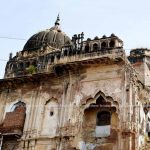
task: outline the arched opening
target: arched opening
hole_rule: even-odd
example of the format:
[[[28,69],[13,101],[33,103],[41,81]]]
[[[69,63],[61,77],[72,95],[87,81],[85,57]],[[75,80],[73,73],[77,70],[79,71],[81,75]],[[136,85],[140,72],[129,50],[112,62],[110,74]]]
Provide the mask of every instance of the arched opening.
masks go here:
[[[17,63],[13,64],[12,69],[15,73],[17,70],[17,64],[15,64]]]
[[[70,48],[69,52],[69,56],[73,55],[72,54],[72,50]]]
[[[88,138],[89,133],[90,134],[94,134],[96,138],[106,138],[110,136],[111,137],[116,133],[116,129],[118,126],[118,117],[116,104],[111,97],[107,96],[105,96],[105,94],[101,92],[98,92],[95,96],[94,98],[89,98],[86,102],[86,108],[84,111],[83,131],[83,135],[85,134],[84,138]],[[113,107],[112,105],[113,102]]]
[[[93,45],[93,51],[97,51],[98,49],[98,44],[96,43],[94,44]]]
[[[22,61],[20,64],[20,69],[23,69],[24,67],[24,65]]]
[[[74,55],[76,55],[76,50],[74,48],[72,51],[73,56]]]
[[[86,45],[85,48],[85,53],[89,53],[90,52],[90,48],[89,45]]]
[[[111,48],[114,48],[115,46],[115,41],[113,40],[111,40],[109,44],[110,49]]]
[[[9,64],[9,70],[13,71],[12,70],[13,64]]]
[[[106,137],[110,136],[111,126],[111,113],[107,110],[102,110],[101,112],[101,110],[97,113],[96,124],[96,130],[95,128],[96,137]]]
[[[106,111],[101,111],[97,113],[97,120],[96,124],[97,126],[101,126],[110,125],[111,123],[111,116],[110,112]]]
[[[106,49],[107,47],[107,43],[106,42],[102,42],[101,45],[101,49]]]
[[[57,60],[61,59],[60,58],[60,53],[58,53],[56,57],[57,57]]]
[[[51,59],[51,63],[55,62],[54,61],[54,56],[52,54]]]
[[[31,64],[36,67],[37,65],[36,61],[33,61]]]
[[[12,107],[10,111],[11,112],[15,111],[16,109],[20,107],[21,108],[25,108],[26,110],[26,106],[24,102],[18,101],[20,102],[15,103]]]
[[[77,50],[76,52],[77,54],[81,54],[81,50]]]
[[[27,69],[30,65],[30,62],[26,62],[25,66],[26,66]]]
[[[67,56],[68,54],[67,50],[64,50],[64,56]]]

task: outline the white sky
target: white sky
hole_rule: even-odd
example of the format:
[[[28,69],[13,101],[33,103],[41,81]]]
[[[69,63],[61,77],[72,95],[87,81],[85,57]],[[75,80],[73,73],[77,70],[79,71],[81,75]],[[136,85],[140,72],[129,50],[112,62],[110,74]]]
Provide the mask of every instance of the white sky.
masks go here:
[[[61,24],[62,29],[65,33],[71,37],[75,34],[83,32],[85,33],[85,38],[93,38],[96,36],[100,37],[105,34],[108,36],[112,33],[114,33],[121,38],[124,42],[124,48],[128,49],[145,47],[150,48],[149,36],[150,36],[150,0],[52,0],[0,0],[0,59],[7,60],[11,51],[15,55],[17,51],[21,51],[26,41],[32,35],[41,30],[52,27],[54,23],[58,13],[60,12]],[[3,78],[6,61],[0,61],[0,78]],[[27,39],[26,40],[15,40],[3,38],[1,37],[11,37],[16,38]],[[126,51],[129,52],[129,50]]]

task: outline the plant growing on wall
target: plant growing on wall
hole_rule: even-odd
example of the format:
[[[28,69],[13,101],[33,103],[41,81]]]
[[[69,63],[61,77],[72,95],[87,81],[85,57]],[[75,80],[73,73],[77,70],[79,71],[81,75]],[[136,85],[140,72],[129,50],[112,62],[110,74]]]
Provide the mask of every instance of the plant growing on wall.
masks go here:
[[[27,69],[26,67],[26,71],[30,74],[32,74],[36,73],[36,67],[34,65],[30,65]]]

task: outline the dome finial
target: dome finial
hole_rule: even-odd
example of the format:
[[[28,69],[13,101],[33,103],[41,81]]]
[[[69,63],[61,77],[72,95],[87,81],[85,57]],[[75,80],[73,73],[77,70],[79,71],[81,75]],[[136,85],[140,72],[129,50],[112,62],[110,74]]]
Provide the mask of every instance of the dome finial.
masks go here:
[[[60,21],[59,12],[57,18],[55,22],[55,26],[57,26],[58,25],[59,27],[60,23]]]

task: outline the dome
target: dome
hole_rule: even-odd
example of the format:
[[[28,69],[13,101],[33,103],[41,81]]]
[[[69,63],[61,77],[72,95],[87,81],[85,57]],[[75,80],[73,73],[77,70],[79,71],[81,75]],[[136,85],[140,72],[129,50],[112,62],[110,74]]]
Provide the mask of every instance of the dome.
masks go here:
[[[70,45],[72,44],[71,40],[65,33],[61,31],[59,22],[60,20],[58,15],[56,22],[55,21],[55,26],[49,29],[47,29],[43,31],[41,31],[35,34],[29,38],[29,39],[26,43],[23,49],[23,51],[28,50],[36,50],[46,46],[49,46],[60,49],[62,48],[62,46]]]

